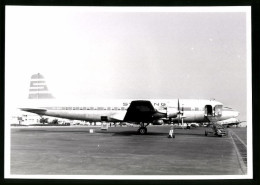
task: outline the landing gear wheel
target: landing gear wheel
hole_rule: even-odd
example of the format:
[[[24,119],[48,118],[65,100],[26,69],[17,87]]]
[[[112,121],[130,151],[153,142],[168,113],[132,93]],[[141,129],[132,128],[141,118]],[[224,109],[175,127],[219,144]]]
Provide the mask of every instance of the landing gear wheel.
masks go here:
[[[141,135],[145,135],[147,132],[147,128],[145,127],[141,127],[138,129],[138,133]]]

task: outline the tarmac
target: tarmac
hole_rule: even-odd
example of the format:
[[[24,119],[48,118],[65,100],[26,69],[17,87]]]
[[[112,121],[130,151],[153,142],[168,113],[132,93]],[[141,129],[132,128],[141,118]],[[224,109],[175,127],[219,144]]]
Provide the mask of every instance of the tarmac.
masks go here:
[[[224,137],[208,136],[204,136],[204,128],[201,127],[189,129],[175,129],[175,138],[167,138],[171,126],[148,126],[148,131],[147,135],[138,135],[137,132],[138,127],[109,127],[107,131],[100,130],[100,127],[73,126],[65,126],[61,127],[19,127],[11,129],[11,154],[10,159],[11,163],[10,170],[10,175],[243,175],[247,173],[246,168],[246,163],[241,156],[241,151],[238,146],[240,141],[246,142],[246,128],[236,128],[228,129],[230,134]],[[90,128],[94,130],[94,134],[89,132]]]

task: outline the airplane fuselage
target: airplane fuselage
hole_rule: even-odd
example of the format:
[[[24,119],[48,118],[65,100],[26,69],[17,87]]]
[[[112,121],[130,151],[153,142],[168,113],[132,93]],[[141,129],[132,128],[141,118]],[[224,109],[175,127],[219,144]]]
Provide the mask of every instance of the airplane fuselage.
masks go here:
[[[98,121],[121,122],[126,121],[125,118],[127,111],[132,100],[101,100],[97,101],[93,100],[81,101],[77,103],[74,100],[70,105],[62,103],[68,101],[44,100],[34,100],[38,104],[34,104],[32,100],[30,103],[33,104],[25,108],[20,108],[23,110],[29,112],[35,113],[41,115],[50,116],[75,120],[81,120],[97,122]],[[231,109],[227,109],[223,108],[223,104],[219,102],[214,100],[192,99],[179,99],[179,105],[182,112],[182,116],[172,117],[163,116],[153,119],[157,120],[162,119],[166,119],[170,117],[171,122],[179,123],[181,118],[185,123],[195,122],[207,122],[209,116],[213,117],[219,121],[238,116],[238,112]],[[153,106],[158,112],[166,115],[172,111],[177,111],[178,107],[178,99],[171,99],[167,100],[165,99],[159,100],[149,100]]]

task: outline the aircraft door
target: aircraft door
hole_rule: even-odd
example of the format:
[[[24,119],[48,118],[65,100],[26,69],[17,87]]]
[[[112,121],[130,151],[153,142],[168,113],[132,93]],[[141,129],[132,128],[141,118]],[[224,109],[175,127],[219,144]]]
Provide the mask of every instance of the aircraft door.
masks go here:
[[[212,116],[213,114],[213,109],[211,105],[206,105],[205,108],[205,116]]]
[[[215,116],[221,116],[222,114],[223,105],[217,105],[214,107],[215,111]]]

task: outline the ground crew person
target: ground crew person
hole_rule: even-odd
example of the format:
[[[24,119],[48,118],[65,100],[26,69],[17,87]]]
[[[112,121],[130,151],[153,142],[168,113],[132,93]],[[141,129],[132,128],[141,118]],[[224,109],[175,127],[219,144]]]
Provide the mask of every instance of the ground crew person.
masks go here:
[[[174,130],[174,126],[173,128],[172,126],[169,132],[168,138],[175,138]]]

